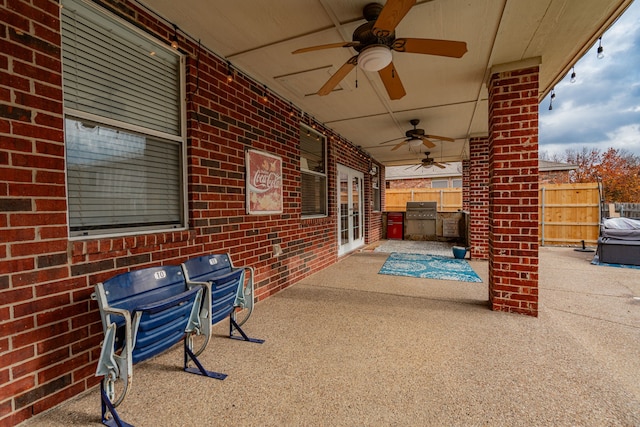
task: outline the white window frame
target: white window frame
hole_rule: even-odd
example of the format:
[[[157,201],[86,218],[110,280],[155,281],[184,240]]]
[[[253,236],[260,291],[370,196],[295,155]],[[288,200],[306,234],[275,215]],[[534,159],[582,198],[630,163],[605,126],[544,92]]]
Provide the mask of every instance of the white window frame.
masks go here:
[[[431,182],[431,188],[438,189],[449,188],[449,180],[447,179],[432,179]],[[435,187],[434,184],[434,183],[437,183]],[[444,184],[444,186],[440,186],[443,184]]]
[[[177,143],[180,147],[179,163],[180,179],[179,188],[181,193],[179,198],[180,224],[166,225],[146,225],[118,228],[91,229],[75,231],[71,231],[70,208],[67,209],[67,222],[69,226],[69,235],[71,240],[97,237],[106,238],[127,235],[147,234],[151,232],[161,232],[186,230],[188,226],[187,159],[186,128],[186,104],[185,100],[186,86],[185,56],[179,52],[174,50],[133,25],[101,7],[85,0],[73,0],[93,8],[97,12],[103,15],[105,19],[129,30],[132,34],[132,41],[144,41],[144,45],[151,45],[157,52],[161,49],[174,55],[179,62],[179,112],[179,135],[152,129],[65,106],[64,111],[65,123],[67,119],[77,120],[116,130],[120,130],[143,136],[153,137],[154,140],[167,141],[167,143]],[[67,199],[69,202],[68,185],[67,187]],[[65,173],[68,173],[68,168],[65,164]],[[62,5],[67,2],[72,0],[63,0]]]
[[[323,149],[324,172],[319,172],[308,169],[308,165],[305,158],[302,155],[302,149],[300,155],[301,186],[300,195],[301,199],[300,208],[302,212],[302,200],[304,196],[302,182],[302,174],[306,174],[310,176],[316,176],[324,178],[324,213],[306,214],[301,214],[302,219],[321,218],[328,217],[328,161],[327,156],[328,150],[327,137],[303,123],[300,123],[300,132],[307,132],[312,135],[315,135],[318,139],[322,141]],[[300,136],[302,139],[302,134]]]

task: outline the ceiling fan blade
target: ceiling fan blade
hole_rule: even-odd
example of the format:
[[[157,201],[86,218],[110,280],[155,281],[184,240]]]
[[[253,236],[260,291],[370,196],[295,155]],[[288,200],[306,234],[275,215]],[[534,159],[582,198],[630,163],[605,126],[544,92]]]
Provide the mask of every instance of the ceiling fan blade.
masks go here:
[[[395,100],[400,99],[406,95],[406,92],[392,62],[384,68],[378,71],[380,77],[389,95],[390,99]]]
[[[467,51],[467,47],[466,42],[447,40],[408,38],[397,38],[393,44],[392,49],[401,52],[425,54],[458,58],[462,57]]]
[[[425,137],[420,137],[424,143],[422,144],[428,148],[433,148],[437,145]]]
[[[391,151],[396,151],[394,150],[398,149],[404,145],[405,145],[407,141],[402,141],[402,142],[393,147]]]
[[[435,165],[437,167],[442,169],[446,168],[446,166],[440,163],[436,162],[434,162],[433,165]]]
[[[352,57],[336,71],[317,93],[318,95],[323,96],[331,93],[338,84],[357,64],[357,55]]]
[[[379,143],[379,145],[381,145],[391,142],[396,141],[400,139],[407,138],[405,137],[399,137],[397,138],[396,138],[389,140]]]
[[[313,51],[341,47],[354,47],[360,45],[360,42],[343,42],[339,43],[336,43],[321,45],[314,46],[303,48],[298,49],[292,52],[292,54],[296,54]]]
[[[424,137],[432,139],[450,142],[455,142],[455,139],[447,137],[435,135],[424,135]]]
[[[378,37],[387,37],[393,32],[398,24],[415,4],[417,0],[387,0],[387,1],[379,15],[373,27],[373,34]]]

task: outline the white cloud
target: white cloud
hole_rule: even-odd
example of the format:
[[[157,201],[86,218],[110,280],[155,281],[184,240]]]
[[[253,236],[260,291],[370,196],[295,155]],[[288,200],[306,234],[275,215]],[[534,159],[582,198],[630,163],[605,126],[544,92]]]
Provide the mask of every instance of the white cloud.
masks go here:
[[[630,124],[618,128],[612,131],[607,133],[609,147],[621,149],[638,154],[640,154],[640,124]]]
[[[635,154],[640,156],[640,124],[631,124],[622,126],[606,133],[606,137],[593,141],[581,140],[562,143],[552,143],[540,145],[539,150],[542,153],[546,153],[550,156],[556,155],[561,156],[565,154],[567,150],[582,151],[584,147],[590,150],[595,149],[603,152],[610,148],[621,150]]]
[[[540,103],[540,131],[539,140],[541,152],[562,154],[569,148],[578,150],[595,148],[603,151],[610,147],[624,149],[640,156],[640,66],[640,1],[635,1],[623,15],[601,38],[606,58],[596,59],[597,42],[575,66],[577,81],[570,84],[568,76],[555,86],[556,97],[553,103],[553,110],[549,111],[549,95]]]

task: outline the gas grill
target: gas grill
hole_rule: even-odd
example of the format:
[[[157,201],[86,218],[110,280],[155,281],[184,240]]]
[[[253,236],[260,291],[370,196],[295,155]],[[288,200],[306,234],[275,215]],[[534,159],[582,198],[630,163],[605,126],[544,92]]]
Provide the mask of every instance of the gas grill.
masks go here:
[[[405,223],[405,234],[408,239],[417,240],[435,240],[436,236],[437,202],[407,202],[406,206]]]

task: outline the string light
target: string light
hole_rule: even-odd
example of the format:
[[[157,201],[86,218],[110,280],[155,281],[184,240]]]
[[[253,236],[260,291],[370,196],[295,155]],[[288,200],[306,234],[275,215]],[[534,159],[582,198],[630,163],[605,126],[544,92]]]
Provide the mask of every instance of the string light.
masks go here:
[[[171,46],[172,48],[177,50],[179,47],[177,33],[177,25],[175,24],[173,24],[174,29],[174,33],[171,39]]]
[[[227,83],[232,83],[234,79],[234,76],[232,67],[230,61],[227,61]]]
[[[604,50],[602,46],[602,36],[600,36],[599,39],[599,45],[597,49],[597,58],[600,59],[604,58]]]
[[[267,88],[265,84],[263,87],[263,94],[261,99],[263,103],[268,103]]]
[[[555,94],[555,90],[556,89],[552,88],[550,98],[550,104],[548,109],[551,110],[553,110],[553,101],[556,95]]]
[[[576,81],[576,73],[574,67],[572,67],[572,71],[570,79],[570,83],[575,83]]]

